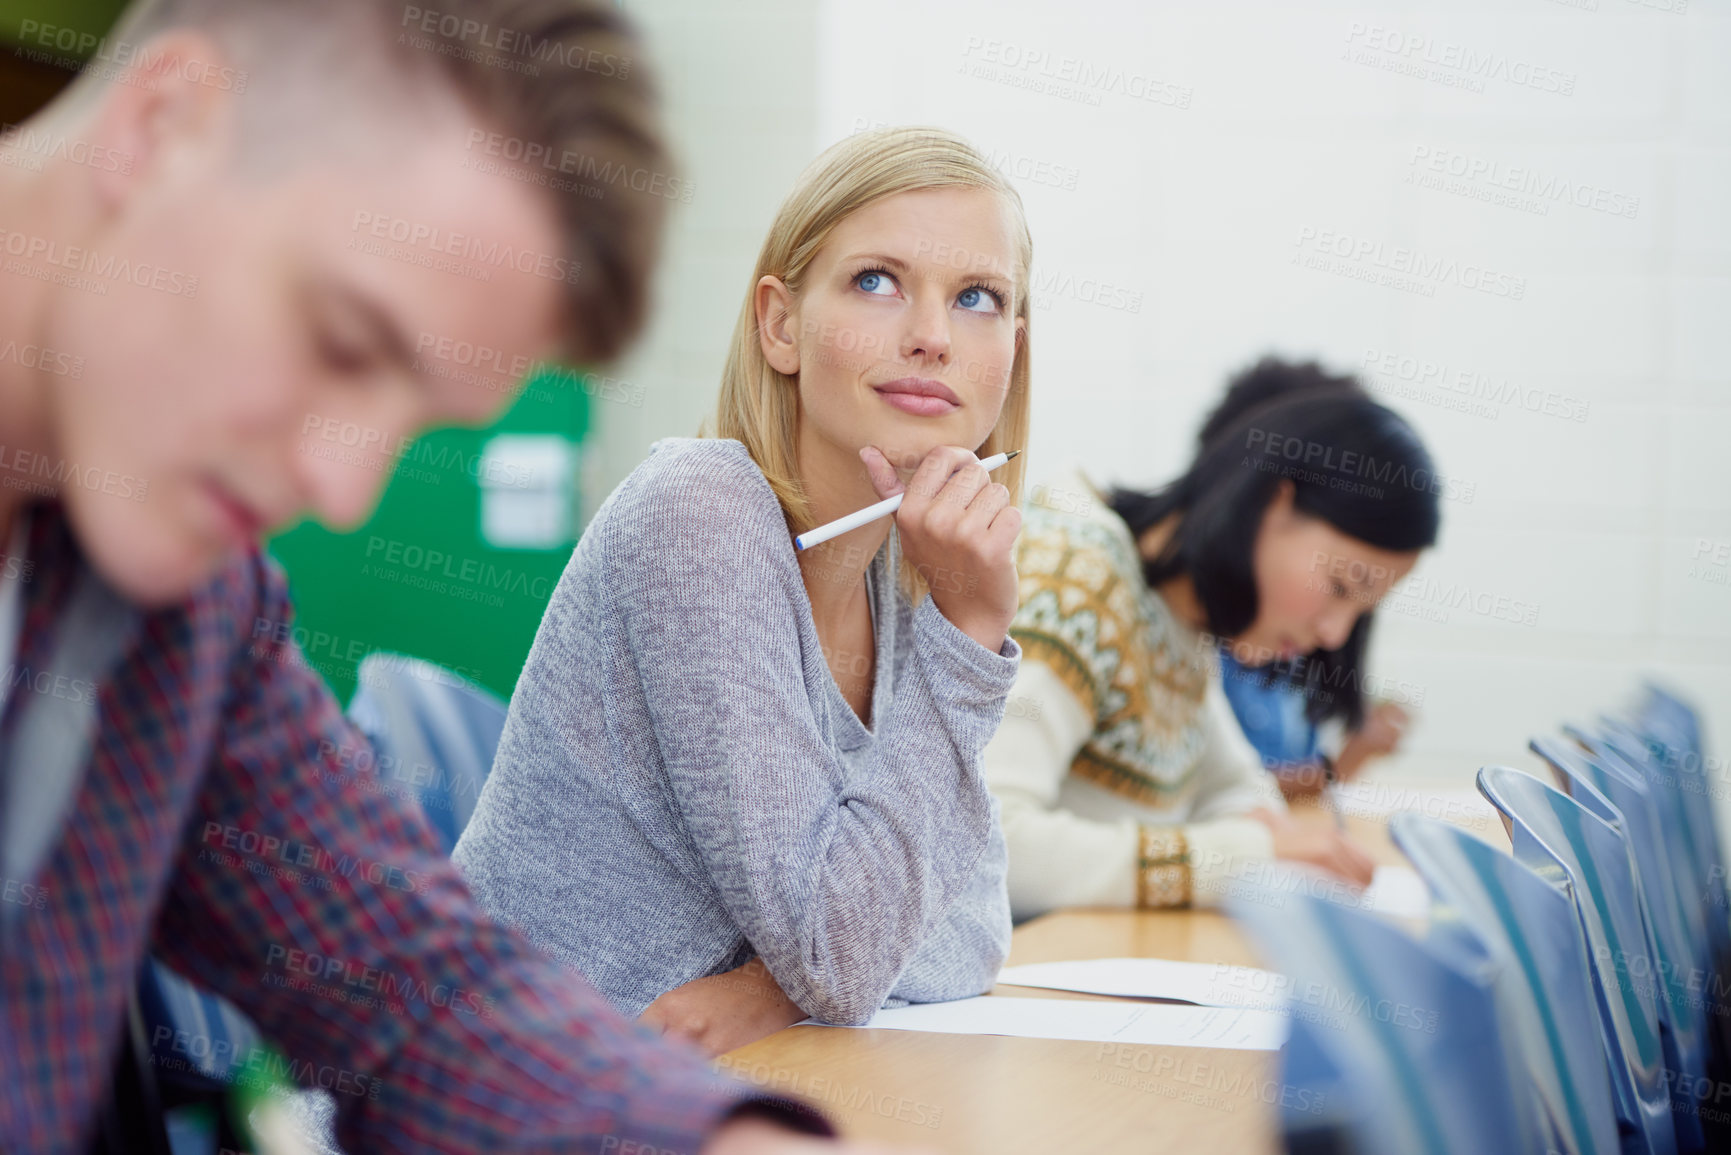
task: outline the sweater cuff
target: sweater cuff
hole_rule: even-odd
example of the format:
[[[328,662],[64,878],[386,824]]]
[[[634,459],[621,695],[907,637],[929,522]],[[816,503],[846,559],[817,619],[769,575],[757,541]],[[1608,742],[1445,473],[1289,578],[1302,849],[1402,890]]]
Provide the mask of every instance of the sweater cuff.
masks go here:
[[[614,1131],[621,1150],[677,1152],[681,1155],[698,1155],[720,1129],[739,1119],[758,1119],[787,1128],[791,1133],[832,1136],[837,1132],[815,1107],[782,1094],[772,1093],[699,1066],[688,1084],[669,1077],[656,1083],[653,1095],[630,1103]]]
[[[1236,874],[1249,862],[1273,858],[1273,833],[1266,824],[1255,819],[1234,817],[1190,825],[1185,828],[1189,836],[1191,866],[1193,881],[1193,905],[1199,908],[1214,908],[1221,905]]]
[[[949,620],[928,595],[914,612],[914,624],[917,641],[953,674],[953,684],[966,690],[955,695],[958,700],[976,705],[1002,704],[1014,682],[1022,654],[1020,644],[1007,633],[1001,649],[993,654]]]
[[[1192,873],[1189,844],[1184,827],[1143,825],[1138,831],[1137,906],[1143,909],[1158,909],[1189,906],[1192,899]]]
[[[748,1099],[740,1103],[723,1118],[720,1125],[724,1125],[738,1119],[758,1119],[782,1126],[793,1132],[824,1137],[835,1137],[837,1132],[824,1116],[814,1107],[793,1099],[767,1096]]]

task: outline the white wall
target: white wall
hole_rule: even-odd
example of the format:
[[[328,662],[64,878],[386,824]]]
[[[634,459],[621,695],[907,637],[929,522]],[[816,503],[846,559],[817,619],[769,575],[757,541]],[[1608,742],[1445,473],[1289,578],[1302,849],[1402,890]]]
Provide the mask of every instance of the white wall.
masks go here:
[[[1156,484],[1182,468],[1196,424],[1228,373],[1267,349],[1360,369],[1372,350],[1439,365],[1440,381],[1473,380],[1587,412],[1580,422],[1504,404],[1462,413],[1463,394],[1386,374],[1390,402],[1417,424],[1445,473],[1473,496],[1446,502],[1443,541],[1419,570],[1440,596],[1452,586],[1537,607],[1531,627],[1413,600],[1381,615],[1374,668],[1423,690],[1422,720],[1394,773],[1467,776],[1486,761],[1536,765],[1523,751],[1528,735],[1620,703],[1641,670],[1666,675],[1706,704],[1717,749],[1731,750],[1731,387],[1731,7],[1722,0],[1459,0],[1343,6],[1289,2],[849,0],[711,7],[658,0],[640,5],[673,88],[675,122],[699,187],[677,234],[655,332],[638,362],[650,385],[643,411],[607,406],[606,482],[622,477],[653,435],[687,431],[710,405],[725,341],[767,219],[801,165],[833,140],[874,123],[938,123],[965,133],[1018,177],[1037,245],[1034,477],[1083,463],[1097,480]],[[1324,232],[1501,274],[1502,297],[1444,280],[1425,294],[1302,266]],[[1589,190],[1587,207],[1527,192],[1540,211],[1486,201],[1484,180],[1461,192],[1419,186],[1423,156],[1464,158]],[[1392,35],[1426,38],[1437,80],[1382,69]],[[1032,90],[1042,72],[1072,77],[1068,93]],[[1692,560],[1699,539],[1721,550],[1717,567]],[[1485,59],[1498,73],[1463,89]]]
[[[667,248],[656,282],[656,304],[649,329],[633,354],[609,374],[624,379],[621,385],[596,389],[597,449],[586,464],[586,514],[641,461],[653,441],[664,436],[692,436],[713,408],[727,344],[770,220],[798,173],[816,155],[817,13],[814,0],[631,0],[625,7],[646,35],[679,162],[679,176],[691,183],[690,199],[674,202]]]

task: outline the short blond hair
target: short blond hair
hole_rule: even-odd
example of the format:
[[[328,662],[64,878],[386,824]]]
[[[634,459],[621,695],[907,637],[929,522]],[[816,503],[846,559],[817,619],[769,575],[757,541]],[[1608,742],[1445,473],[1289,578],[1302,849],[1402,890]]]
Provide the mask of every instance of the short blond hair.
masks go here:
[[[899,193],[942,188],[978,188],[998,193],[1012,213],[1016,236],[1014,316],[1023,322],[1004,405],[997,423],[978,451],[983,456],[1025,447],[1029,421],[1031,240],[1019,196],[1000,172],[963,139],[942,129],[905,127],[878,130],[849,137],[826,150],[803,172],[776,214],[757,261],[729,350],[715,414],[701,434],[741,440],[778,497],[793,533],[813,528],[813,517],[797,468],[798,393],[796,380],[770,367],[761,348],[755,304],[756,285],[766,274],[779,278],[797,295],[807,268],[838,225],[850,215],[879,200]],[[1026,457],[1011,462],[996,475],[1019,504]]]

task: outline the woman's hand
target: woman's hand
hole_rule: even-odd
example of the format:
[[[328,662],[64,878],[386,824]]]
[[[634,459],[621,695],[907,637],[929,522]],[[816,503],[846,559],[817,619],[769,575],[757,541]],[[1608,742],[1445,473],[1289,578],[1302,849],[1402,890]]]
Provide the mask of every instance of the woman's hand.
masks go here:
[[[1301,764],[1282,766],[1272,771],[1280,790],[1288,802],[1311,800],[1320,795],[1327,783],[1327,774],[1324,765],[1320,761]]]
[[[809,1017],[787,998],[761,959],[754,959],[732,971],[694,980],[659,996],[643,1012],[639,1020],[667,1035],[689,1042],[713,1057],[741,1047]]]
[[[895,519],[903,554],[925,580],[935,604],[951,623],[994,653],[1000,651],[1017,607],[1018,594],[1013,549],[1021,524],[1021,512],[1011,504],[1008,488],[992,481],[973,453],[956,446],[940,446],[928,452],[905,487],[885,456],[873,446],[861,450],[861,457],[880,499],[906,492]]]
[[[1336,761],[1337,776],[1341,780],[1349,780],[1357,775],[1369,760],[1392,752],[1398,748],[1411,717],[1401,706],[1391,702],[1380,702],[1367,716],[1362,726],[1349,737]]]
[[[1268,826],[1273,834],[1274,856],[1279,859],[1304,863],[1321,869],[1355,885],[1366,886],[1371,882],[1375,867],[1374,861],[1345,834],[1330,827],[1302,821],[1265,809],[1257,809],[1249,815]]]

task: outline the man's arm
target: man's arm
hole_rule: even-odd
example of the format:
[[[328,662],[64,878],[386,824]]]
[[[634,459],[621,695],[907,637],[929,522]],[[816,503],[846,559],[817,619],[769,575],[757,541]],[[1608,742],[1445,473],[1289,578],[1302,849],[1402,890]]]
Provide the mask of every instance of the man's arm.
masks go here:
[[[299,1082],[329,1088],[339,1104],[338,1138],[351,1150],[522,1151],[697,1150],[725,1119],[761,1096],[716,1077],[697,1055],[619,1017],[590,986],[481,913],[412,802],[373,790],[352,770],[365,743],[292,644],[238,639],[222,727],[157,927],[155,949],[169,965],[239,1004],[290,1057]],[[258,560],[256,620],[287,621],[290,612],[280,572]],[[781,1100],[760,1108],[786,1124],[821,1134],[829,1129],[815,1114]]]

